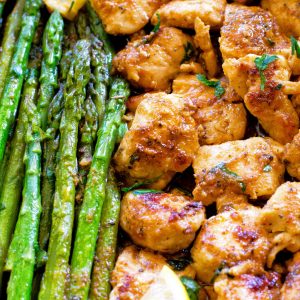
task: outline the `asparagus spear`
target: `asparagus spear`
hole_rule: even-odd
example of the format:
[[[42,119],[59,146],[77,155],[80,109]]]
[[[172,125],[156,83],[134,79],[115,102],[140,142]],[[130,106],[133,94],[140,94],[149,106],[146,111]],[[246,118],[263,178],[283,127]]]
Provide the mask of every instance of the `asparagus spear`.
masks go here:
[[[116,252],[117,236],[119,219],[120,205],[120,194],[112,168],[110,168],[108,174],[108,179],[106,187],[106,196],[101,217],[101,225],[98,238],[97,247],[92,276],[91,288],[90,292],[89,299],[93,300],[100,299],[108,299],[110,291],[110,275],[114,267]]]
[[[41,249],[46,249],[51,231],[51,221],[53,204],[55,187],[55,170],[57,162],[57,153],[60,139],[59,128],[64,104],[63,97],[63,91],[66,78],[69,70],[71,59],[72,49],[77,39],[77,36],[74,24],[71,22],[66,24],[66,30],[64,38],[64,45],[63,54],[60,63],[60,88],[50,104],[48,115],[47,132],[50,138],[45,141],[43,149],[43,160],[42,183],[41,193],[42,195],[42,212],[40,226],[39,241]]]
[[[22,27],[11,63],[1,99],[0,114],[1,127],[0,128],[0,161],[2,161],[9,133],[14,121],[21,93],[21,91],[29,55],[29,53],[34,35],[40,16],[39,10],[42,2],[41,0],[26,0],[24,11],[22,18]]]
[[[48,21],[44,32],[43,39],[43,53],[44,57],[42,63],[41,75],[40,80],[40,92],[38,104],[38,110],[40,114],[41,118],[41,126],[42,130],[46,130],[47,121],[47,117],[49,104],[52,99],[54,95],[55,90],[58,85],[57,80],[58,74],[58,70],[57,66],[61,58],[62,47],[61,46],[63,36],[63,32],[64,22],[61,16],[58,11],[54,11],[50,17]]]
[[[17,217],[19,202],[21,194],[23,177],[24,177],[24,170],[23,159],[25,148],[25,142],[24,137],[25,133],[26,113],[26,107],[36,96],[37,82],[36,71],[31,71],[24,85],[23,94],[17,124],[11,145],[11,154],[7,165],[2,192],[1,193],[0,204],[3,209],[0,210],[0,284],[1,282],[2,272],[10,241],[12,232],[14,228]]]
[[[2,17],[4,8],[6,1],[0,1],[0,29],[2,27],[2,23],[3,21]]]
[[[40,135],[37,130],[40,123],[37,108],[35,102],[36,98],[29,98],[25,106],[27,121],[26,149],[24,159],[26,168],[23,193],[23,200],[13,237],[9,250],[6,268],[11,270],[10,278],[7,290],[7,299],[30,299],[31,295],[32,282],[35,262],[35,247],[37,243],[38,228],[39,218],[41,210],[40,197],[40,183],[41,161],[41,156]],[[37,89],[38,75],[37,69],[29,69],[30,75],[32,81],[34,81],[35,88]]]
[[[13,54],[15,44],[17,40],[19,33],[21,25],[22,15],[24,7],[25,0],[18,0],[15,6],[13,11],[8,18],[6,24],[2,43],[1,48],[2,46],[2,50],[0,53],[0,98],[2,94],[5,81]],[[2,3],[4,2],[0,2],[0,4]]]
[[[39,295],[39,299],[63,299],[68,271],[68,263],[70,252],[74,214],[75,189],[76,163],[76,154],[78,134],[78,127],[82,112],[81,108],[85,98],[86,92],[85,88],[90,78],[90,43],[86,40],[81,40],[76,43],[74,50],[72,62],[68,75],[64,91],[65,107],[60,126],[61,137],[59,149],[60,157],[56,171],[56,186],[53,211],[52,216],[52,226],[48,254],[48,260],[43,278]]]
[[[107,172],[111,157],[117,137],[118,128],[125,110],[124,104],[130,93],[128,84],[120,78],[116,78],[112,84],[109,96],[109,102],[103,122],[98,132],[98,139],[89,174],[85,191],[83,204],[80,211],[79,220],[75,241],[71,265],[71,285],[69,298],[87,299],[90,285],[90,277],[101,214],[102,207],[105,197],[105,191]]]

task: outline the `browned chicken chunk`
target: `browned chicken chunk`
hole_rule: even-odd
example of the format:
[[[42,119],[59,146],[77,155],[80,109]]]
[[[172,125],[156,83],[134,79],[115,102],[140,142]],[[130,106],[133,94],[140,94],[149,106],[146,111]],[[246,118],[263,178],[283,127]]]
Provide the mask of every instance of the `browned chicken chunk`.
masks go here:
[[[220,27],[223,21],[224,16],[224,12],[226,4],[226,0],[174,0],[163,6],[154,14],[151,21],[155,24],[157,23],[158,15],[159,14],[161,21],[162,25],[193,29],[195,20],[198,16],[205,24],[215,27]]]
[[[288,173],[293,177],[298,178],[296,179],[300,180],[300,131],[296,134],[291,142],[285,145],[284,160],[286,164]]]
[[[205,221],[195,241],[191,252],[194,263],[193,265],[197,273],[197,278],[204,282],[209,283],[214,281],[217,275],[223,272],[228,273],[234,276],[248,272],[255,274],[262,271],[267,258],[268,251],[270,246],[267,238],[267,234],[263,228],[258,225],[257,219],[261,209],[248,205],[245,209],[239,210],[232,209],[216,215]]]
[[[250,54],[240,59],[228,59],[224,61],[223,68],[225,75],[229,78],[229,82],[236,91],[244,100],[245,105],[252,115],[258,118],[261,125],[270,136],[277,141],[283,144],[291,141],[294,136],[298,131],[299,123],[299,118],[291,102],[288,98],[287,94],[296,94],[300,93],[300,82],[290,82],[291,70],[286,59],[281,56],[276,56],[275,60],[269,63],[265,63],[263,72],[259,70],[256,64],[257,60],[263,61],[263,56],[258,56]],[[263,85],[262,78],[264,78],[265,82]]]
[[[123,175],[128,183],[132,184],[135,180],[140,181],[160,179],[160,184],[155,188],[164,188],[175,172],[182,172],[191,165],[199,146],[195,122],[191,115],[191,112],[182,96],[172,94],[158,93],[144,94],[143,99],[137,108],[135,116],[129,131],[125,135],[115,155],[114,160],[116,166],[116,170]]]
[[[195,111],[193,115],[198,127],[198,134],[200,146],[201,145],[219,144],[228,141],[242,139],[245,132],[247,122],[245,109],[243,105],[242,100],[226,82],[221,82],[226,91],[219,100],[216,96],[214,88],[205,85],[199,81],[195,75],[181,74],[173,81],[173,93],[177,94],[181,94],[186,98],[190,98],[195,107]]]
[[[106,32],[110,34],[117,35],[131,34],[136,32],[145,26],[148,22],[152,16],[155,11],[163,4],[168,2],[170,0],[101,0],[92,0],[92,4],[95,10],[101,19],[105,28]]]
[[[116,265],[112,273],[112,277],[111,281],[113,289],[110,295],[110,300],[136,300],[141,298],[155,279],[165,264],[167,265],[166,259],[162,255],[156,254],[148,250],[139,250],[133,246],[129,246],[124,249],[117,259]],[[177,272],[178,276],[188,276],[194,279],[195,271],[189,264],[182,272]]]
[[[300,290],[300,252],[296,252],[292,260],[288,262],[288,270],[289,272],[286,277],[283,285],[281,291],[281,295],[280,300],[299,300]]]
[[[216,201],[217,198],[227,193],[242,194],[246,194],[252,199],[256,199],[263,196],[271,196],[283,181],[284,167],[282,161],[283,147],[277,143],[269,139],[256,137],[245,140],[233,141],[224,143],[219,145],[205,146],[201,146],[193,163],[194,172],[196,179],[196,187],[193,192],[195,200],[202,201],[204,205],[208,205]]]
[[[120,222],[121,227],[125,230],[136,244],[142,246],[158,251],[168,253],[173,253],[186,248],[191,244],[195,237],[196,233],[205,219],[204,207],[198,202],[194,202],[188,197],[163,193],[144,192],[143,190],[136,190],[125,195],[122,201],[121,209]]]
[[[267,54],[280,54],[288,58],[290,55],[290,43],[288,38],[280,32],[280,29],[272,15],[268,12],[259,7],[251,7],[235,4],[230,4],[226,6],[225,15],[225,19],[223,27],[221,28],[220,47],[221,52],[224,59],[231,58],[240,58],[248,54],[254,54],[258,55]]]
[[[276,19],[282,31],[284,31],[288,36],[293,35],[296,37],[300,37],[300,4],[299,0],[282,0],[278,1],[270,0],[261,0],[261,4],[264,9],[269,10]]]
[[[193,46],[192,38],[178,29],[169,27],[163,27],[156,34],[144,37],[133,42],[129,42],[125,49],[122,50],[114,57],[113,64],[115,71],[121,74],[131,82],[134,86],[148,90],[167,90],[170,86],[170,81],[179,73],[181,64],[184,60],[188,43]]]
[[[228,276],[224,275],[220,276],[220,277],[214,285],[214,288],[217,294],[217,299],[220,300],[280,300],[280,291],[281,283],[279,274],[275,272],[264,272],[258,275],[248,274],[243,274],[239,276],[232,278]]]
[[[300,248],[300,182],[286,182],[279,187],[263,208],[261,213],[260,222],[269,233],[272,244],[272,250],[269,255],[268,260],[268,266],[271,267],[277,253],[284,249],[294,252],[298,251]]]

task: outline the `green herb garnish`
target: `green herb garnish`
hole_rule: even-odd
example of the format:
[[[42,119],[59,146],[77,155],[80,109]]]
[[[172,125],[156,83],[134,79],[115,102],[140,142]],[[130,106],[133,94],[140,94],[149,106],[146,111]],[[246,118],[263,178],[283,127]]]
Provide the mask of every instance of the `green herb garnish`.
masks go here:
[[[215,89],[215,93],[214,93],[216,97],[220,99],[223,94],[225,93],[225,89],[222,86],[220,81],[218,80],[219,81],[212,80],[208,80],[205,75],[201,74],[197,74],[196,76],[199,81],[205,85],[209,87],[213,87]]]
[[[218,276],[222,273],[223,269],[226,267],[226,263],[223,261],[215,271],[213,276],[210,281],[211,284],[213,284]]]
[[[75,3],[75,1],[73,0],[71,3],[70,7],[69,7],[68,11],[69,13],[72,9]]]
[[[131,186],[122,188],[121,189],[122,192],[128,192],[136,189],[141,186],[150,184],[158,180],[160,176],[157,177],[152,179],[149,179],[142,182],[137,182]],[[150,191],[149,189],[148,191]]]
[[[275,88],[275,90],[279,90],[284,86],[282,84],[278,84]]]
[[[160,28],[161,22],[160,14],[158,13],[156,13],[156,14],[158,21],[154,27],[151,32],[153,33],[157,33],[158,32]]]
[[[133,193],[134,194],[140,195],[145,194],[151,193],[152,194],[156,194],[163,193],[163,191],[151,189],[136,189],[138,190],[134,190]]]
[[[269,64],[278,59],[278,57],[274,55],[270,55],[264,54],[262,56],[255,58],[254,62],[259,72],[260,76],[261,83],[260,84],[260,89],[264,91],[266,80],[265,76],[263,72],[267,68]]]
[[[267,165],[263,168],[263,172],[270,172],[272,169],[273,168],[269,165]]]
[[[272,39],[268,38],[267,37],[267,41],[268,43],[271,47],[275,45],[275,43]]]
[[[246,184],[243,182],[243,178],[234,172],[228,169],[226,165],[227,164],[223,162],[217,165],[212,169],[211,168],[211,172],[215,172],[216,170],[220,170],[224,173],[235,179],[239,184],[242,190],[242,192],[245,192],[246,188]]]
[[[181,276],[180,279],[186,290],[190,299],[191,300],[197,300],[198,298],[198,294],[201,288],[201,287],[196,281],[189,277],[185,276]]]
[[[292,35],[290,38],[292,51],[292,55],[296,54],[298,59],[299,57],[300,59],[300,46],[297,40],[298,39],[295,39]]]
[[[184,47],[185,53],[183,58],[181,62],[181,64],[185,62],[190,60],[193,56],[194,54],[194,50],[193,45],[189,42],[188,41],[186,45],[184,45]]]
[[[172,259],[168,259],[167,262],[172,268],[173,270],[177,271],[181,271],[185,269],[186,267],[192,263],[192,261],[191,257],[181,257],[183,258]]]

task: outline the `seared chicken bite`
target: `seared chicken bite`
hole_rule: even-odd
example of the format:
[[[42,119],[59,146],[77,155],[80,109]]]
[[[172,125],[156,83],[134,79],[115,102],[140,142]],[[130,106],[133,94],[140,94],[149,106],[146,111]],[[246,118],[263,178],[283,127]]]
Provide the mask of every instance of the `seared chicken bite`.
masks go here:
[[[110,300],[134,300],[141,299],[163,267],[165,265],[167,265],[166,259],[162,255],[156,254],[148,250],[139,250],[133,246],[129,246],[124,249],[117,259],[116,265],[112,273],[112,277],[111,281],[113,289],[110,295]],[[176,273],[180,276],[188,276],[194,279],[195,272],[189,264],[183,271]]]
[[[297,300],[299,299],[300,291],[300,252],[296,252],[292,260],[288,262],[288,270],[289,272],[286,277],[283,285],[281,291],[281,300]]]
[[[180,94],[192,101],[196,109],[193,116],[197,124],[199,141],[200,145],[219,144],[228,141],[242,139],[244,135],[247,121],[246,117],[246,113],[242,100],[224,80],[221,85],[225,88],[225,92],[219,100],[216,96],[214,88],[205,85],[199,81],[195,75],[181,74],[173,81],[173,85],[172,87],[173,93]]]
[[[284,160],[287,166],[287,170],[290,175],[291,176],[296,178],[300,181],[300,131],[296,134],[291,142],[285,145]]]
[[[153,24],[156,24],[158,19],[157,15],[159,14],[161,21],[162,25],[193,29],[195,20],[198,16],[205,24],[215,27],[220,27],[223,21],[224,16],[224,12],[226,4],[226,0],[174,0],[163,6],[154,14],[151,20]]]
[[[140,190],[136,190],[125,195],[122,201],[120,219],[120,225],[129,235],[136,244],[142,246],[158,251],[168,253],[173,253],[186,248],[191,244],[195,237],[196,233],[205,219],[205,213],[202,204],[198,202],[194,202],[189,198],[184,196],[174,195],[166,193],[156,193]]]
[[[214,202],[219,197],[227,193],[242,194],[246,194],[252,199],[256,199],[259,197],[272,195],[276,189],[283,181],[284,167],[282,161],[283,147],[270,139],[266,139],[258,137],[254,137],[246,140],[233,141],[224,143],[219,145],[205,146],[201,146],[193,163],[194,171],[196,179],[196,187],[193,192],[195,200],[202,201],[204,205],[208,205]]]
[[[279,31],[280,29],[274,18],[270,13],[259,7],[251,7],[235,4],[230,4],[226,6],[225,15],[225,19],[223,27],[221,28],[220,47],[221,52],[224,59],[231,58],[240,58],[248,54],[254,54],[258,55],[267,54],[280,54],[288,58],[291,51],[289,39]]]
[[[224,61],[223,68],[225,75],[229,78],[229,82],[236,91],[244,100],[245,105],[252,115],[258,118],[261,125],[270,136],[277,141],[283,144],[291,141],[294,135],[298,132],[299,122],[299,118],[291,102],[288,98],[287,94],[296,94],[300,93],[300,82],[290,82],[291,71],[285,58],[281,56],[277,56],[275,60],[265,65],[265,69],[260,73],[255,62],[258,60],[263,60],[263,57],[250,54],[240,59],[228,59]],[[265,84],[262,83],[262,78],[265,78]]]
[[[153,14],[161,5],[168,2],[170,0],[101,0],[92,0],[92,4],[95,10],[101,19],[107,33],[115,35],[131,34],[136,32],[142,28],[146,25]]]
[[[276,19],[282,31],[284,31],[288,36],[293,35],[296,37],[300,37],[300,5],[299,0],[282,0],[278,1],[270,0],[261,0],[261,4],[263,8],[271,12]]]
[[[135,181],[155,180],[159,179],[161,182],[156,188],[163,189],[175,172],[181,172],[191,165],[199,146],[195,122],[183,98],[177,95],[161,93],[144,94],[144,99],[137,108],[135,116],[129,131],[125,135],[115,155],[114,160],[116,166],[116,170],[123,175],[128,183],[131,184]]]
[[[217,299],[220,300],[280,300],[280,291],[281,283],[279,274],[275,272],[264,272],[258,275],[248,274],[243,274],[233,278],[228,277],[230,276],[223,275],[219,277],[214,285],[214,289],[217,294]]]
[[[157,34],[153,34],[134,41],[135,42],[129,42],[125,49],[121,50],[115,57],[113,61],[113,66],[116,71],[121,74],[130,81],[132,85],[147,90],[166,90],[170,87],[170,82],[179,72],[181,63],[183,62],[186,55],[186,48],[188,44],[193,45],[192,38],[185,34],[179,29],[167,27],[164,27],[159,30]]]
[[[270,268],[278,252],[284,249],[294,252],[298,251],[300,248],[300,182],[286,182],[279,187],[263,208],[261,213],[260,222],[269,233],[272,244],[272,250],[269,255],[268,260],[268,265]]]
[[[196,270],[198,279],[207,283],[214,281],[219,273],[225,272],[235,276],[248,272],[254,273],[262,271],[267,258],[267,254],[269,250],[269,243],[267,238],[267,234],[262,227],[258,225],[257,219],[261,209],[249,205],[244,209],[237,210],[233,209],[216,215],[205,221],[195,241],[191,252],[194,263],[193,265]]]

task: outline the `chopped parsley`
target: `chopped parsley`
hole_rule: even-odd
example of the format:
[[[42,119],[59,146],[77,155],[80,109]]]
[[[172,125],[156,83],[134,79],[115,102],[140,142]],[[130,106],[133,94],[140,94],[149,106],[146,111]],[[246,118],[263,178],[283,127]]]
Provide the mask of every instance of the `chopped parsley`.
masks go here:
[[[226,267],[226,263],[224,261],[222,262],[221,263],[215,271],[213,276],[210,281],[211,284],[213,284],[218,276],[219,276]]]
[[[263,168],[263,172],[270,172],[272,169],[273,168],[269,165],[267,165]]]
[[[267,68],[269,64],[278,59],[278,57],[274,55],[270,55],[264,54],[262,56],[255,58],[254,62],[259,72],[260,76],[261,83],[260,84],[260,89],[264,91],[266,80],[265,76],[263,72]]]
[[[158,21],[148,36],[142,38],[142,44],[146,44],[151,42],[156,34],[157,34],[160,28],[161,22],[161,21],[159,13],[156,14]],[[140,45],[139,43],[138,45]]]
[[[131,186],[122,188],[121,191],[124,192],[128,192],[136,189],[141,186],[145,185],[150,184],[158,180],[160,176],[152,179],[150,179],[146,180],[142,182],[137,182]],[[149,192],[144,192],[145,193],[150,193],[149,191],[157,191],[155,190],[146,190],[144,189],[144,191],[148,191]],[[142,191],[143,189],[139,190]],[[160,190],[159,192],[161,192]],[[139,192],[141,193],[143,193],[141,192]]]
[[[227,168],[226,163],[223,162],[217,165],[212,169],[211,168],[211,172],[215,172],[216,170],[220,170],[224,173],[235,179],[239,184],[242,190],[242,192],[245,192],[246,190],[246,185],[243,181],[242,177]]]
[[[181,271],[185,269],[186,267],[192,263],[192,261],[191,257],[181,257],[183,258],[172,259],[168,259],[167,262],[172,268],[173,270],[177,271]]]
[[[163,191],[151,189],[136,189],[138,190],[134,190],[133,193],[134,194],[140,195],[150,193],[154,194],[163,193]]]
[[[275,88],[275,90],[279,90],[284,86],[282,84],[278,84]]]
[[[297,58],[300,58],[300,46],[298,41],[292,36],[290,38],[292,51],[292,55],[296,54]]]
[[[268,38],[266,39],[268,43],[272,48],[275,44],[275,43],[272,39]]]
[[[181,62],[181,64],[185,62],[190,60],[194,54],[194,50],[193,45],[189,42],[188,41],[186,45],[184,45],[184,47],[185,53],[183,58]]]
[[[154,27],[151,32],[153,33],[157,33],[159,31],[161,23],[160,15],[161,14],[157,13],[156,14],[158,21]]]
[[[197,300],[198,298],[198,294],[201,288],[201,287],[196,281],[189,277],[185,276],[181,276],[180,279],[186,290],[190,299],[191,300]]]
[[[196,76],[199,81],[205,85],[209,87],[213,87],[215,89],[215,93],[214,93],[216,97],[220,99],[223,94],[225,93],[225,89],[222,86],[220,81],[218,80],[219,81],[212,80],[208,80],[205,75],[201,74],[197,74]]]
[[[68,11],[69,13],[72,9],[75,3],[75,1],[73,0],[71,3],[70,7],[69,7]]]

